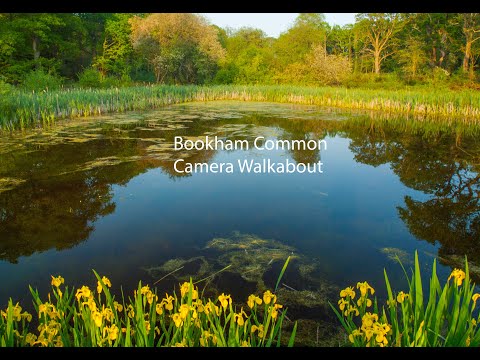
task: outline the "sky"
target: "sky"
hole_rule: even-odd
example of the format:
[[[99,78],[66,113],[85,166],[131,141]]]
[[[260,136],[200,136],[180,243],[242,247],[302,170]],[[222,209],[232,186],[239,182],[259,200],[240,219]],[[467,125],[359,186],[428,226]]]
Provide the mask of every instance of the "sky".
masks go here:
[[[245,26],[263,29],[262,30],[269,36],[278,37],[280,33],[286,31],[293,23],[298,14],[299,13],[274,13],[270,14],[266,13],[202,13],[211,23],[221,27],[226,27],[228,26],[235,29]],[[330,25],[337,24],[341,26],[355,22],[355,13],[324,13],[327,21]]]

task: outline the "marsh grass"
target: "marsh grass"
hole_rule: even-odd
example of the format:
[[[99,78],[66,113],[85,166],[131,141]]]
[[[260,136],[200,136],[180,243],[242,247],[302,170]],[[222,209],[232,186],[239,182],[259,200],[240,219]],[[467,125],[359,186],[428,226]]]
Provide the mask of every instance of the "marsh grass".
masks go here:
[[[56,120],[93,116],[116,112],[139,111],[155,109],[172,104],[196,101],[231,100],[286,103],[327,106],[352,109],[381,111],[387,114],[403,114],[424,122],[440,122],[450,126],[455,124],[478,125],[480,118],[480,93],[469,90],[456,91],[429,89],[424,88],[399,90],[353,89],[330,87],[309,87],[269,85],[247,86],[229,85],[207,86],[186,86],[155,85],[121,88],[99,89],[68,89],[52,91],[30,92],[14,89],[3,95],[0,104],[0,129],[8,130],[50,125]]]

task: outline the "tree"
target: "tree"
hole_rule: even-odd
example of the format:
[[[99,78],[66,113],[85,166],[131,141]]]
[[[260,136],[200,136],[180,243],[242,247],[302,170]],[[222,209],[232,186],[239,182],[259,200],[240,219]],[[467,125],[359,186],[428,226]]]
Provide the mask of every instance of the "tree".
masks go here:
[[[399,29],[399,15],[394,13],[365,13],[357,15],[357,20],[364,33],[365,39],[365,46],[364,51],[370,54],[373,58],[375,74],[379,74],[381,70],[381,65],[383,61],[394,53],[392,49],[392,40]]]
[[[409,38],[406,42],[406,47],[398,51],[398,63],[403,66],[405,73],[415,78],[420,68],[428,62],[428,58],[424,51],[422,42],[415,38]]]
[[[288,65],[296,62],[303,61],[305,57],[311,50],[314,45],[322,44],[326,47],[326,38],[329,27],[323,14],[315,13],[303,13],[298,15],[292,27],[288,29],[286,33],[282,33],[274,45],[274,50],[280,70],[284,68]]]
[[[116,75],[129,75],[132,60],[133,48],[130,40],[131,32],[131,28],[129,20],[133,15],[127,14],[114,14],[111,19],[107,19],[105,26],[105,34],[102,49],[102,55],[95,57],[93,65],[105,76],[109,73]]]
[[[244,27],[234,31],[230,31],[229,35],[226,40],[226,51],[227,55],[223,67],[220,71],[219,76],[216,77],[217,82],[229,83],[233,82],[240,83],[251,83],[268,82],[272,71],[271,65],[273,57],[271,44],[273,39],[267,37],[262,30],[248,27]]]
[[[351,72],[351,63],[347,56],[339,55],[331,55],[326,53],[324,48],[322,45],[318,45],[313,48],[311,53],[307,60],[307,67],[312,71],[312,78],[316,82],[323,85],[337,85],[342,83]]]
[[[224,50],[219,42],[216,29],[208,24],[204,18],[198,15],[185,13],[176,13],[174,14],[152,14],[144,18],[136,16],[130,19],[132,30],[132,40],[133,48],[150,63],[154,70],[157,82],[192,83],[200,83],[213,76],[217,62],[225,56]]]
[[[473,79],[473,70],[475,61],[472,52],[472,47],[476,41],[480,40],[480,13],[465,13],[461,15],[463,22],[462,28],[465,39],[464,55],[462,67],[463,72],[468,73],[470,68],[470,78]]]

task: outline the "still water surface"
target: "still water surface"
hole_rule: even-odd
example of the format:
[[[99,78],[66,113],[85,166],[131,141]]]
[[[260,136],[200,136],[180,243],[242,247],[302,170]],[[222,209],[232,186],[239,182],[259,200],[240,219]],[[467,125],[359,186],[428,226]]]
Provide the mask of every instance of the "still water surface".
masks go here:
[[[401,290],[404,285],[402,269],[392,258],[397,254],[408,268],[417,248],[427,276],[434,255],[440,258],[439,276],[446,279],[453,266],[459,266],[465,253],[473,263],[480,263],[480,220],[479,183],[480,143],[478,139],[444,134],[413,134],[390,127],[373,126],[374,122],[362,115],[306,106],[228,102],[177,105],[153,112],[124,114],[60,124],[53,128],[1,136],[0,144],[0,303],[3,307],[10,296],[29,304],[28,283],[46,293],[51,275],[62,274],[70,285],[94,284],[92,269],[108,276],[114,284],[131,290],[139,279],[151,283],[182,264],[183,270],[161,282],[159,286],[170,287],[182,276],[204,277],[229,264],[233,266],[209,285],[240,296],[265,286],[270,286],[286,256],[293,253],[298,258],[284,282],[290,287],[335,299],[339,287],[367,280],[382,292],[383,268],[387,269],[392,281]],[[266,157],[276,162],[324,163],[322,174],[214,174],[210,173],[178,174],[173,167],[174,160],[181,158],[188,162],[235,162],[245,159],[261,160]],[[255,149],[231,151],[173,151],[174,135],[196,140],[207,135],[231,140],[245,139],[251,142],[259,136],[274,140],[325,139],[328,150],[300,151],[262,151]]]

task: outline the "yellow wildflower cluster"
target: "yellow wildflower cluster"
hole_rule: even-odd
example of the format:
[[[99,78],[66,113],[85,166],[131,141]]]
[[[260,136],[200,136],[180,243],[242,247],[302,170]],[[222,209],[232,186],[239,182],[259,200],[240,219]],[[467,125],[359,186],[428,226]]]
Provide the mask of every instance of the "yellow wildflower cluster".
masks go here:
[[[377,314],[368,312],[363,315],[362,320],[362,324],[360,328],[353,330],[349,337],[350,342],[355,343],[355,337],[361,337],[366,343],[366,347],[374,346],[378,346],[383,347],[388,345],[388,341],[387,336],[391,331],[391,326],[387,323],[382,323],[378,321],[379,319]]]
[[[19,304],[18,302],[13,306],[11,308],[13,321],[19,322],[20,321],[24,319],[26,319],[29,323],[32,319],[32,315],[26,311],[22,313],[22,308]],[[0,312],[1,316],[7,319],[9,311],[9,310],[8,306],[5,310],[0,310]]]
[[[211,345],[216,345],[218,340],[216,335],[211,333],[207,330],[205,330],[202,332],[202,336],[200,338],[200,345],[203,347],[207,347]]]
[[[372,306],[372,300],[368,298],[369,294],[373,295],[375,291],[366,281],[362,283],[360,282],[357,283],[357,288],[360,292],[360,296],[355,304],[353,300],[356,296],[356,293],[353,286],[348,287],[340,291],[340,298],[338,304],[340,310],[344,316],[349,316],[350,314],[354,314],[354,316],[359,316],[360,312],[359,311],[360,308],[367,308]]]
[[[267,335],[271,335],[280,316],[283,305],[277,303],[277,296],[267,289],[261,296],[251,294],[246,302],[248,307],[242,307],[237,312],[230,294],[221,293],[215,300],[199,298],[199,289],[190,282],[185,282],[179,286],[179,293],[166,294],[161,300],[149,285],[139,286],[130,301],[120,303],[110,294],[111,282],[107,277],[97,277],[96,291],[85,285],[75,290],[62,289],[65,279],[61,276],[51,276],[51,285],[55,297],[48,296],[48,301],[41,301],[38,294],[34,294],[38,318],[38,332],[29,332],[24,325],[14,327],[12,331],[15,335],[17,344],[33,346],[73,346],[77,341],[88,346],[116,346],[124,344],[128,338],[128,344],[133,345],[137,342],[144,344],[142,339],[154,339],[154,344],[167,340],[169,346],[226,346],[224,335],[219,335],[217,326],[225,328],[230,327],[236,334],[237,346],[256,346],[264,343]],[[22,311],[21,305],[10,302],[8,309],[0,311],[0,325],[6,321],[27,322],[32,321],[32,315]],[[262,305],[261,312],[257,314],[257,307]]]

